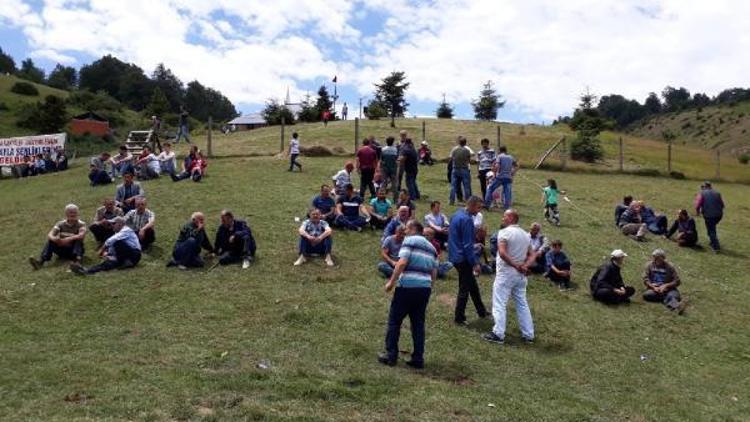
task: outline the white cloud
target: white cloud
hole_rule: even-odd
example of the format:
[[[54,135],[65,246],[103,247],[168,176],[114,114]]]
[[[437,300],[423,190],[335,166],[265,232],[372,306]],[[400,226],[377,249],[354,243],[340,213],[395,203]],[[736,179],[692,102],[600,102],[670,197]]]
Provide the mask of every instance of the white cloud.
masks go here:
[[[547,119],[570,111],[587,85],[597,94],[618,93],[641,100],[650,92],[669,84],[712,95],[727,87],[746,85],[750,56],[741,53],[750,48],[750,33],[745,29],[750,3],[728,0],[622,0],[614,1],[586,0],[520,2],[509,0],[447,0],[424,2],[397,0],[276,0],[271,4],[266,0],[127,0],[47,0],[38,12],[20,0],[0,1],[0,25],[15,25],[25,33],[35,54],[55,60],[71,58],[69,52],[82,52],[96,56],[110,53],[150,70],[162,61],[185,82],[195,79],[221,90],[235,102],[258,103],[272,96],[283,98],[288,86],[293,99],[336,73],[341,85],[349,85],[362,94],[371,94],[373,83],[395,69],[407,72],[411,100],[439,102],[443,93],[454,103],[466,103],[476,96],[485,80],[491,80],[513,108]],[[370,12],[386,19],[381,28],[367,28],[367,37],[352,22],[361,23]]]
[[[57,52],[59,51],[48,49],[44,49],[40,50],[35,50],[30,53],[30,56],[34,58],[41,58],[48,59],[54,62],[62,64],[71,64],[76,62],[76,59],[74,57]]]

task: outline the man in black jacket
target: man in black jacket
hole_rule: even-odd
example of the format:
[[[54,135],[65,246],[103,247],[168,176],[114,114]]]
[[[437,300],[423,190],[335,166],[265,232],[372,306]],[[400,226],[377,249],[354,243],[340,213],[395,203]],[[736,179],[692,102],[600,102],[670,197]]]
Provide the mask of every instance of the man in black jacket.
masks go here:
[[[219,256],[219,264],[224,265],[228,265],[242,261],[242,265],[243,269],[248,268],[255,256],[256,248],[256,244],[250,228],[245,221],[241,220],[235,219],[232,212],[224,209],[221,213],[221,224],[217,230],[214,246],[216,255]]]
[[[636,292],[633,287],[624,285],[621,274],[621,268],[627,255],[624,251],[618,249],[611,252],[611,259],[597,270],[590,280],[590,286],[592,297],[596,300],[609,304],[629,303],[631,296]]]

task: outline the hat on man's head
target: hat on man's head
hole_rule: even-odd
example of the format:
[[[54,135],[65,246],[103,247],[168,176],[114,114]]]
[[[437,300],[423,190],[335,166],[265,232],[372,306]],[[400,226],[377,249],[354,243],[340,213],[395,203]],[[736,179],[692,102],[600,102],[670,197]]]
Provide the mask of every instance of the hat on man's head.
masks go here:
[[[655,257],[659,256],[663,258],[664,258],[666,257],[666,253],[663,249],[659,248],[657,248],[652,252],[652,256]]]
[[[612,251],[611,256],[613,258],[620,258],[629,256],[622,250],[620,249],[616,249]]]
[[[712,186],[712,185],[710,181],[706,180],[706,182],[705,180],[701,186],[701,188],[707,188]]]
[[[425,140],[424,139],[421,143],[421,145],[428,145],[428,142]]]

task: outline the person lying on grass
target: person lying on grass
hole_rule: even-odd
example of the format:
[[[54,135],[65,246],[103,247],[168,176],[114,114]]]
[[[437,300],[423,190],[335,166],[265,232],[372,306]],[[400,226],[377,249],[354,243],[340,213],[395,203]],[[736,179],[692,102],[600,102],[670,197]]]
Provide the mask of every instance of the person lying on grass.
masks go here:
[[[136,233],[129,227],[125,223],[125,217],[118,216],[111,220],[110,222],[115,233],[105,241],[102,247],[99,251],[99,256],[103,258],[103,262],[88,268],[83,267],[80,262],[75,262],[70,265],[71,272],[81,275],[90,275],[102,271],[131,268],[137,265],[141,258],[141,247]]]
[[[81,262],[84,254],[84,239],[87,231],[85,223],[78,219],[79,213],[79,208],[74,204],[68,204],[65,208],[65,219],[56,223],[47,235],[47,241],[43,250],[39,258],[30,257],[29,261],[32,267],[36,270],[41,269],[45,262],[50,261],[54,253],[58,258],[71,260],[75,262]]]
[[[330,267],[335,266],[331,256],[332,248],[332,230],[330,226],[326,221],[321,219],[321,215],[320,210],[313,209],[309,212],[310,218],[304,221],[298,230],[300,236],[299,243],[299,258],[294,262],[294,266],[299,266],[303,264],[307,261],[307,257],[314,255],[324,256],[326,265]]]

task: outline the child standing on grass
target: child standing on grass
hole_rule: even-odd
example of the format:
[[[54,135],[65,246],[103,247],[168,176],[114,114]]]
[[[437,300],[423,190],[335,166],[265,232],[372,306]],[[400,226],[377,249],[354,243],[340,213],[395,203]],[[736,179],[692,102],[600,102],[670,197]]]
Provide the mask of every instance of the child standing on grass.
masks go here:
[[[302,170],[302,166],[297,160],[298,155],[299,157],[300,151],[300,146],[297,132],[292,133],[292,138],[289,143],[289,148],[288,153],[290,160],[289,172],[292,172],[296,165],[301,173]]]
[[[544,204],[544,217],[549,221],[558,226],[560,225],[560,217],[558,207],[558,197],[560,194],[565,195],[565,191],[558,190],[556,182],[554,179],[548,179],[548,185],[543,190],[542,201]]]

